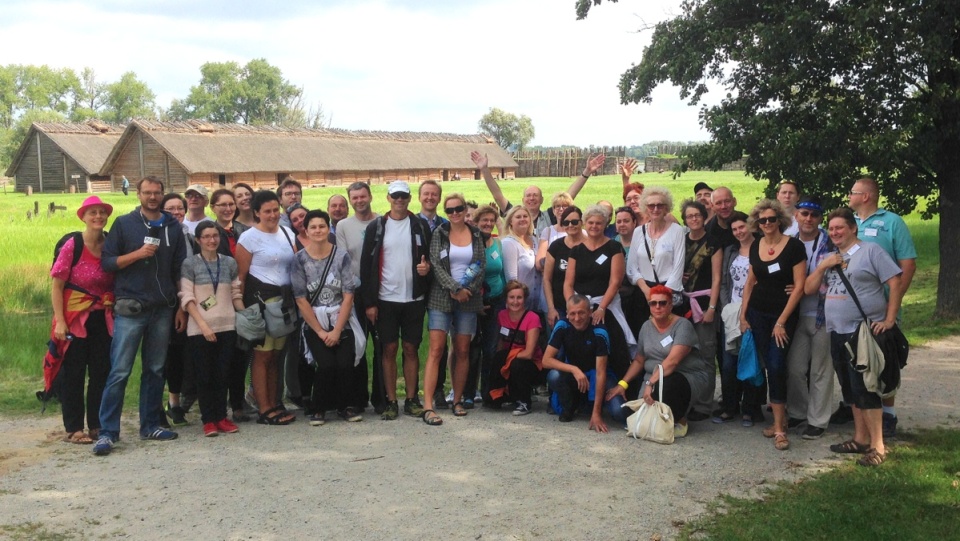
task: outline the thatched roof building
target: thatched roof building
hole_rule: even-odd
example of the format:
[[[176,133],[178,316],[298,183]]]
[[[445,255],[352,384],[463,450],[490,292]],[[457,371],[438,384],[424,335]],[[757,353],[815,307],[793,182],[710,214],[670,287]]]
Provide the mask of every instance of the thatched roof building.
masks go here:
[[[131,180],[148,175],[155,175],[168,180],[170,190],[181,190],[191,184],[198,183],[214,187],[242,182],[261,187],[273,187],[289,175],[305,184],[348,184],[357,180],[379,183],[396,179],[418,182],[429,179],[441,181],[457,178],[480,178],[469,156],[472,150],[479,150],[488,154],[491,170],[502,178],[514,178],[518,165],[509,154],[484,136],[429,133],[408,133],[319,129],[302,129],[236,124],[218,124],[199,121],[170,122],[135,120],[129,124],[98,172],[111,176],[116,184],[122,174]]]
[[[96,120],[91,120],[85,123],[33,123],[6,172],[6,176],[14,177],[17,191],[25,191],[29,185],[36,192],[65,192],[72,188],[79,192],[100,191],[109,191],[111,187],[110,176],[100,176],[100,169],[123,132],[124,126],[107,124]]]

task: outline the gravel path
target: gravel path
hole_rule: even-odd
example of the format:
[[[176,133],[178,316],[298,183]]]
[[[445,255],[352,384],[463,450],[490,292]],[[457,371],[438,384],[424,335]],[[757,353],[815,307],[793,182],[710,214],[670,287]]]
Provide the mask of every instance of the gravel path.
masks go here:
[[[0,529],[0,536],[31,538],[45,533],[80,539],[105,537],[223,539],[410,539],[428,537],[448,539],[645,539],[675,536],[676,526],[700,514],[718,494],[757,495],[768,483],[796,478],[844,461],[829,452],[828,445],[850,436],[852,425],[832,426],[822,440],[810,442],[793,435],[789,452],[776,452],[757,427],[746,430],[737,424],[715,425],[707,421],[693,424],[688,437],[671,446],[635,441],[618,431],[603,436],[588,431],[586,417],[561,426],[540,401],[530,416],[515,418],[510,413],[475,410],[461,420],[443,412],[444,426],[434,429],[411,417],[384,423],[370,412],[359,425],[330,420],[324,427],[310,427],[302,418],[288,428],[241,424],[241,433],[203,439],[196,414],[177,442],[138,442],[134,425],[125,417],[123,441],[108,458],[93,457],[89,447],[61,443],[59,415],[0,418]],[[898,403],[901,429],[946,425],[960,429],[960,407],[955,394],[960,385],[960,337],[913,350]]]

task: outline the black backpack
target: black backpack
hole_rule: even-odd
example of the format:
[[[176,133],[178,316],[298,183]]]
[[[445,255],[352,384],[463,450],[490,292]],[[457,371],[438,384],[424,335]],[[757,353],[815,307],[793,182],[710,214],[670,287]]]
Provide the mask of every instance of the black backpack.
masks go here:
[[[73,252],[71,268],[76,265],[81,257],[84,244],[81,231],[75,231],[63,235],[55,245],[52,264],[55,263],[63,247],[69,239],[73,238],[74,240]],[[107,231],[104,231],[104,235],[106,235]]]

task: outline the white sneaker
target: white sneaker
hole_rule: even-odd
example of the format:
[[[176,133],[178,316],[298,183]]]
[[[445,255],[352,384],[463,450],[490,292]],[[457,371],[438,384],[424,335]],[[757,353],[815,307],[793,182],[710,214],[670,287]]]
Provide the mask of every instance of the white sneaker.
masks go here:
[[[454,393],[452,389],[447,395],[445,399],[448,403],[453,404],[454,400]]]
[[[531,413],[531,410],[528,404],[518,400],[516,407],[513,412],[513,416],[522,416]]]

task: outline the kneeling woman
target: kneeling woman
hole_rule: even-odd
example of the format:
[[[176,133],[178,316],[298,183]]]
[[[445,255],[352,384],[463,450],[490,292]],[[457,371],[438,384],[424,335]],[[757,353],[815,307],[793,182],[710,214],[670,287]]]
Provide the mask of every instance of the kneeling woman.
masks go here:
[[[700,354],[696,332],[691,321],[673,314],[673,290],[663,285],[657,285],[649,289],[650,319],[643,324],[638,339],[638,352],[622,380],[607,391],[607,400],[623,395],[630,384],[639,374],[643,373],[644,386],[642,398],[651,405],[659,391],[659,386],[663,386],[663,402],[671,408],[675,419],[675,437],[684,437],[687,433],[687,414],[692,396],[699,396],[713,377],[712,367]],[[663,367],[664,380],[660,381],[659,364]]]
[[[340,417],[349,422],[362,421],[362,416],[354,407],[354,378],[355,368],[363,358],[365,350],[365,335],[360,329],[353,307],[356,278],[350,271],[350,258],[347,250],[338,248],[329,242],[329,214],[318,209],[307,213],[303,221],[308,240],[304,250],[299,251],[295,257],[292,275],[292,286],[297,305],[304,320],[303,337],[306,343],[307,359],[317,367],[313,388],[312,403],[317,411],[309,418],[312,426],[324,425],[326,411],[335,409]]]
[[[517,404],[513,414],[519,416],[531,413],[531,390],[536,381],[537,373],[542,370],[542,352],[538,345],[541,328],[540,316],[524,307],[530,292],[526,285],[513,279],[505,286],[506,298],[506,309],[500,311],[498,315],[499,334],[500,338],[495,362],[490,374],[490,384],[489,397],[484,397],[485,401],[489,400],[495,409],[508,397]]]
[[[227,371],[233,358],[236,339],[235,324],[237,311],[243,308],[238,266],[233,258],[218,253],[220,233],[213,221],[204,221],[196,226],[195,234],[200,246],[200,253],[184,260],[181,270],[180,296],[182,308],[189,314],[187,329],[187,351],[194,370],[204,436],[215,436],[220,432],[233,433],[238,431],[238,427],[226,417]]]

